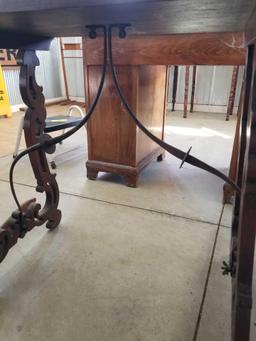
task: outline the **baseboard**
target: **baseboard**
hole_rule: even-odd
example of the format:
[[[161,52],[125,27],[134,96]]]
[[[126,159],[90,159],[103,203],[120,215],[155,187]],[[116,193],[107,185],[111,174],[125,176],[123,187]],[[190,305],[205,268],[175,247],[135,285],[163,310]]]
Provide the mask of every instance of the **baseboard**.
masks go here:
[[[79,102],[84,103],[85,101],[85,97],[79,97],[69,96],[70,100]]]
[[[45,102],[47,104],[52,104],[57,103],[61,101],[66,100],[66,97],[58,97],[56,98],[46,99]],[[23,103],[17,105],[13,105],[12,104],[11,109],[13,113],[16,112],[20,111],[21,108],[26,108],[26,105]]]

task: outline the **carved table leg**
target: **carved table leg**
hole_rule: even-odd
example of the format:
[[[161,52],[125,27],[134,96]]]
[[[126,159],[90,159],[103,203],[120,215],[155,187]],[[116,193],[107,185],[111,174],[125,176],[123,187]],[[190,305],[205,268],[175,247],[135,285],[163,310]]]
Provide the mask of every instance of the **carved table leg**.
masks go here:
[[[183,117],[186,118],[187,118],[187,114],[188,108],[187,110],[188,104],[188,98],[189,82],[189,66],[186,66],[185,69],[185,79],[184,96],[184,112]]]
[[[41,210],[41,205],[37,203],[35,199],[31,199],[24,204],[20,206],[20,210],[13,212],[11,216],[0,228],[0,263],[11,247],[17,242],[18,238],[23,238],[27,232],[36,226],[46,223],[47,228],[53,229],[59,224],[61,217],[61,212],[58,208],[59,196],[58,186],[55,178],[55,174],[51,174],[48,165],[44,149],[40,148],[29,154],[30,160],[37,183],[36,191],[46,194],[45,206]],[[34,50],[28,50],[24,51],[20,51],[18,58],[21,64],[20,73],[20,91],[23,100],[28,107],[24,120],[24,130],[26,143],[27,147],[38,143],[51,138],[44,134],[45,121],[46,115],[44,97],[42,93],[42,88],[37,85],[35,78],[35,68],[39,65],[39,61]],[[47,152],[53,152],[55,147],[51,147]]]
[[[20,71],[20,90],[23,100],[28,107],[24,120],[24,130],[26,145],[30,146],[34,144],[51,138],[50,136],[44,133],[45,121],[46,117],[45,100],[42,92],[43,88],[36,84],[35,75],[35,67],[39,65],[39,61],[34,50],[22,52],[23,65]],[[39,192],[45,192],[46,196],[45,206],[40,215],[40,219],[45,222],[47,220],[47,227],[53,229],[59,224],[61,216],[60,211],[57,209],[59,200],[59,192],[58,185],[55,178],[55,174],[51,173],[47,162],[46,153],[53,153],[55,150],[55,146],[49,150],[45,150],[41,149],[29,154],[29,156],[32,167],[37,183],[36,190]]]

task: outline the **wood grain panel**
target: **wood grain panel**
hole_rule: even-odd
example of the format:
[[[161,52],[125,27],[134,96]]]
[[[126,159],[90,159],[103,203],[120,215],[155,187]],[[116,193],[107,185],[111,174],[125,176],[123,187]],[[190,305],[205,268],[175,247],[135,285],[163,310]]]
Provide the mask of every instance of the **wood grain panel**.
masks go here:
[[[126,111],[118,95],[108,66],[105,82],[101,96],[93,114],[87,125],[88,135],[88,161],[86,162],[87,172],[87,178],[95,180],[99,171],[109,172],[123,176],[128,186],[136,187],[139,173],[145,167],[154,159],[162,160],[163,150],[153,142],[142,132],[137,127]],[[166,65],[118,65],[116,68],[119,85],[128,103],[136,115],[151,132],[160,138],[163,138],[163,131],[165,115],[165,109],[167,86],[166,87],[168,74]],[[87,97],[87,111],[95,96],[100,82],[102,70],[102,65],[87,65],[88,59],[92,51],[89,47],[90,43],[89,39],[83,38],[85,84]]]
[[[120,65],[187,65],[243,65],[245,61],[244,36],[240,33],[203,33],[201,34],[169,35],[169,36],[162,35],[150,36],[129,36],[125,39],[113,38],[113,53],[114,63]],[[88,47],[87,61],[88,65],[98,65],[102,63],[102,39],[97,39],[93,40],[87,40]]]
[[[98,160],[103,162],[107,162],[135,166],[136,164],[136,155],[131,151],[135,150],[136,142],[136,131],[134,128],[134,124],[126,112],[117,95],[112,78],[108,69],[102,94],[96,107],[93,115],[88,124],[88,144],[89,160]],[[136,93],[137,89],[136,78],[136,72],[138,71],[131,66],[122,66],[117,69],[118,78],[122,90],[128,102],[133,110],[136,110]],[[99,83],[102,70],[100,66],[89,66],[87,74],[88,80],[88,106],[94,100]]]
[[[251,13],[254,0],[238,0],[234,1],[228,0],[177,0],[173,1],[161,0],[94,0],[51,0],[46,1],[24,0],[20,1],[14,0],[0,1],[0,34],[6,32],[34,34],[33,36],[50,37],[56,37],[81,36],[86,33],[85,26],[92,24],[110,24],[118,22],[129,23],[133,24],[129,32],[140,35],[153,34],[165,34],[211,32],[225,32],[244,31],[246,22]],[[4,43],[9,44],[11,39],[11,48],[15,39],[15,35],[9,35]],[[31,35],[26,37],[32,39]],[[4,42],[0,40],[1,45]]]
[[[138,118],[153,134],[162,139],[164,127],[163,128],[165,113],[165,96],[167,77],[167,67],[165,66],[140,65],[138,68],[139,81],[138,92]],[[148,154],[159,148],[157,144],[150,139],[141,131],[137,129],[137,142],[136,155],[137,163],[139,162]]]

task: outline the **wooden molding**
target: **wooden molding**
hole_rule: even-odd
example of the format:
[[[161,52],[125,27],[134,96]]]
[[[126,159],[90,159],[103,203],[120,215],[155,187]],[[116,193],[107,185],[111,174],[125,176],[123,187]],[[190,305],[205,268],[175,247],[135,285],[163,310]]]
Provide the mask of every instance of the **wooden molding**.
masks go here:
[[[124,65],[139,65],[143,64],[154,65],[243,65],[245,62],[244,33],[201,33],[198,34],[162,35],[149,36],[145,35],[135,36],[127,36],[125,39],[113,38],[113,58],[115,64]],[[103,43],[101,39],[90,40],[86,38],[85,51],[88,65],[98,65],[102,64]]]

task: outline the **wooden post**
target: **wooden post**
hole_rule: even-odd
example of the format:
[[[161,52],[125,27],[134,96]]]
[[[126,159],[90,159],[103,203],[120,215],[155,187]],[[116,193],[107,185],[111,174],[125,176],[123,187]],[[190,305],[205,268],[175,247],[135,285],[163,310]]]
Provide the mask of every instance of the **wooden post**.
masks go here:
[[[234,181],[236,181],[237,168],[238,162],[238,157],[240,141],[240,130],[241,122],[242,110],[244,98],[244,81],[241,88],[241,90],[238,109],[237,115],[237,119],[235,135],[233,145],[231,159],[229,171],[229,177]],[[223,204],[227,203],[231,204],[234,195],[234,191],[232,187],[227,183],[225,183],[223,187]]]
[[[63,72],[64,80],[65,91],[67,99],[68,102],[70,100],[69,95],[67,80],[67,75],[65,66],[64,55],[63,43],[62,38],[60,38],[60,42],[61,58],[62,68]]]
[[[184,96],[184,112],[183,117],[186,118],[187,118],[187,113],[188,101],[188,97],[189,81],[189,66],[186,66],[185,69],[185,79]]]
[[[191,96],[190,111],[192,114],[194,107],[194,101],[195,89],[196,73],[196,68],[197,68],[195,64],[193,67],[192,82]]]
[[[173,83],[172,100],[172,111],[176,110],[175,109],[176,98],[177,90],[178,74],[178,66],[176,65],[175,64],[174,69]]]
[[[256,109],[255,105],[256,97],[256,43],[248,45],[248,54],[246,71],[245,90],[245,97],[243,115],[241,123],[240,148],[237,181],[238,185],[241,186],[241,195],[236,195],[235,202],[235,206],[233,211],[232,232],[231,257],[231,265],[233,281],[232,288],[232,341],[248,341],[250,337],[250,322],[252,303],[252,282],[254,258],[256,223],[255,209],[256,201],[255,173],[256,165],[255,153],[256,135],[256,128],[254,123],[256,119]]]
[[[232,115],[234,106],[235,94],[236,94],[237,80],[238,76],[239,66],[234,66],[233,69],[232,77],[231,82],[230,92],[229,97],[227,109],[226,120],[227,121],[229,120],[229,116]]]

